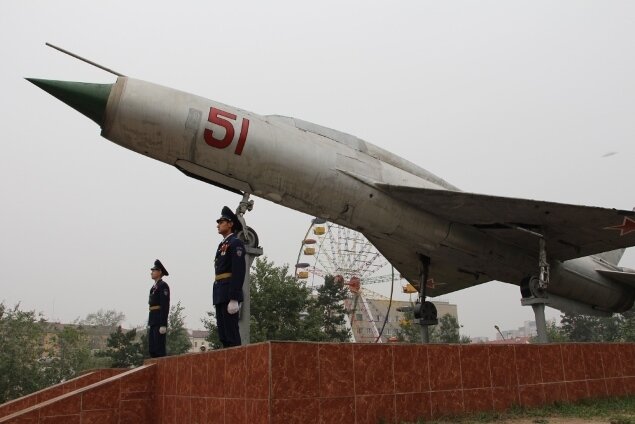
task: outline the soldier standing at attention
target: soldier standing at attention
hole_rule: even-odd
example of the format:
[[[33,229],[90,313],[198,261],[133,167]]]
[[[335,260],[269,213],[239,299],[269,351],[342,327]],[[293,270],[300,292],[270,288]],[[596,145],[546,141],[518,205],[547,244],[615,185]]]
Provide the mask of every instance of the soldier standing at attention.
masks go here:
[[[213,303],[215,307],[218,332],[223,347],[240,346],[241,342],[238,323],[240,304],[243,300],[242,287],[246,271],[245,250],[244,243],[235,235],[243,229],[236,216],[226,205],[222,210],[221,216],[217,221],[218,233],[224,238],[218,247],[215,258],[215,279],[213,287]]]
[[[168,272],[159,260],[157,259],[151,269],[151,277],[155,282],[150,291],[149,299],[148,340],[150,357],[161,357],[166,356],[166,336],[170,303],[170,292],[168,284],[162,280],[162,276],[169,276]]]

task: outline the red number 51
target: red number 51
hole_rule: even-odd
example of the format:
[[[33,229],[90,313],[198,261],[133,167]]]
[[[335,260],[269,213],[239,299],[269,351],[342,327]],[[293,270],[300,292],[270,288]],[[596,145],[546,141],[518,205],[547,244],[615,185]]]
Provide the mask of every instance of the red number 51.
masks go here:
[[[232,142],[235,134],[234,123],[237,117],[236,115],[213,107],[211,107],[209,112],[208,121],[212,123],[220,126],[225,129],[225,134],[222,139],[214,138],[212,129],[204,129],[204,140],[209,146],[221,149],[227,148]],[[249,127],[249,119],[243,118],[239,136],[236,148],[234,152],[237,155],[241,155],[245,144]]]

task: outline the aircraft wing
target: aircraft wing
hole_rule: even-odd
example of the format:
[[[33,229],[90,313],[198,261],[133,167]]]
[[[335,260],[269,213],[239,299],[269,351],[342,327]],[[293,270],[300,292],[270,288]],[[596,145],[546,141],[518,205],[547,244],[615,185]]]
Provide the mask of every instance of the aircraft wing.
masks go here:
[[[490,281],[492,281],[481,274],[475,274],[468,271],[463,271],[454,264],[445,263],[435,259],[430,268],[429,277],[427,287],[427,295],[433,297],[460,290]],[[395,268],[399,273],[416,287],[420,287],[418,279],[420,274],[419,263],[414,249],[410,246],[389,238],[380,238],[369,234],[365,235],[368,239],[377,249]]]
[[[461,192],[380,184],[376,185],[394,198],[451,221],[473,226],[506,243],[514,245],[529,252],[537,254],[537,244],[536,237],[518,229],[518,227],[544,234],[547,241],[547,254],[550,259],[566,260],[635,245],[635,212],[604,208],[563,204],[551,202],[493,196]]]

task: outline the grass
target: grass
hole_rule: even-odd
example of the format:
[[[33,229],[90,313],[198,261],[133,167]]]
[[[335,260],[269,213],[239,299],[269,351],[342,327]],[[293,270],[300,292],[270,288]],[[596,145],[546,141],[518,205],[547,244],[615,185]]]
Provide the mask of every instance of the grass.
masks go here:
[[[517,407],[501,413],[494,412],[482,413],[431,421],[420,421],[416,424],[424,423],[433,424],[461,423],[465,424],[488,423],[493,423],[512,420],[529,419],[536,424],[549,424],[549,418],[566,418],[599,419],[607,420],[610,424],[635,424],[635,395],[626,397],[603,399],[589,399],[580,401],[576,403],[557,404],[535,408],[523,408]]]

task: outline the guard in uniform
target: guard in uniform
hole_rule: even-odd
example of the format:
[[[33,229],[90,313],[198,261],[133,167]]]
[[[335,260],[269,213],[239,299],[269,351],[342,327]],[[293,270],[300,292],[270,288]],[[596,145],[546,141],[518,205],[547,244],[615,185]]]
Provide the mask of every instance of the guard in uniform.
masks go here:
[[[148,339],[150,357],[161,357],[166,356],[166,336],[170,303],[170,290],[168,284],[161,278],[170,275],[158,258],[151,269],[151,277],[155,282],[150,291],[149,298]]]
[[[224,347],[239,346],[241,342],[238,323],[240,304],[243,300],[242,284],[245,278],[246,269],[245,248],[244,243],[235,235],[243,229],[235,214],[226,205],[222,210],[221,216],[217,221],[218,232],[224,237],[217,250],[215,258],[215,279],[213,289],[213,303],[215,307],[217,324],[220,341]]]

